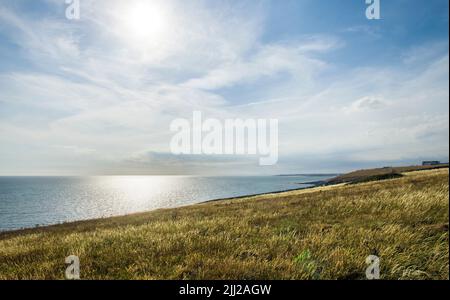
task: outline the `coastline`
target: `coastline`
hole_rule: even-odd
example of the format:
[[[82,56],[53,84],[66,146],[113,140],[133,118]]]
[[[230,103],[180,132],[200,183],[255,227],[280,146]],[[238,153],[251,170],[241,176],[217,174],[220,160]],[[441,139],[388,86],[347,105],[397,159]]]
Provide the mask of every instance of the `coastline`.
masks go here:
[[[2,236],[11,233],[19,233],[32,231],[39,230],[43,230],[54,227],[76,224],[84,222],[93,222],[101,220],[106,220],[112,218],[130,217],[138,215],[150,213],[163,210],[170,210],[211,203],[223,201],[229,201],[250,198],[254,197],[263,196],[277,195],[286,193],[290,192],[306,190],[315,188],[321,185],[314,185],[314,186],[310,183],[297,183],[300,185],[312,185],[310,186],[284,190],[264,193],[251,194],[233,197],[219,198],[208,200],[202,201],[197,203],[166,208],[159,208],[152,210],[138,212],[127,214],[88,219],[72,221],[46,225],[42,225],[31,227],[8,230],[0,230],[0,240]]]
[[[263,193],[249,194],[240,196],[220,198],[202,201],[197,203],[156,209],[125,214],[86,219],[77,220],[45,225],[37,225],[33,227],[29,227],[9,230],[0,230],[0,238],[4,235],[10,233],[32,232],[39,229],[43,230],[54,227],[62,226],[84,222],[95,222],[101,220],[106,220],[112,218],[130,217],[138,215],[151,213],[156,211],[169,210],[217,202],[237,200],[263,196],[265,197],[281,195],[285,193],[308,190],[320,187],[331,187],[343,184],[361,183],[365,181],[375,181],[389,179],[389,177],[383,178],[384,177],[373,176],[373,174],[391,174],[393,171],[398,172],[398,171],[403,172],[398,174],[404,174],[412,172],[432,170],[446,169],[450,168],[448,164],[442,164],[438,166],[415,166],[392,168],[382,168],[363,170],[359,170],[344,174],[291,174],[273,175],[275,176],[290,177],[315,175],[313,176],[338,175],[335,177],[329,178],[325,180],[296,183],[299,185],[310,185],[310,186]],[[345,180],[340,179],[345,177]]]
[[[448,169],[411,172],[399,178],[353,184],[342,184],[296,190],[280,193],[202,203],[173,209],[164,209],[125,216],[76,222],[0,234],[0,279],[64,279],[64,258],[72,254],[81,258],[83,279],[218,279],[365,279],[365,257],[376,252],[383,260],[383,279],[448,279]],[[392,256],[392,249],[402,248]],[[304,258],[310,267],[304,269]]]

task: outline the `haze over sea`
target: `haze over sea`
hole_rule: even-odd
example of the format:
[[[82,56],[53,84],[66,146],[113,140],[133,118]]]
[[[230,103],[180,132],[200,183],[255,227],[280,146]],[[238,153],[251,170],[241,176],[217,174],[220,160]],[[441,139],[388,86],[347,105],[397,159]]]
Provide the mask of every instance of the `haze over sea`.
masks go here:
[[[198,203],[210,200],[288,190],[312,186],[308,184],[300,184],[326,179],[332,175],[297,175],[295,176],[226,177],[155,176],[116,176],[94,177],[0,177],[0,231],[55,224],[66,222],[115,216],[147,211],[162,208],[169,208]]]

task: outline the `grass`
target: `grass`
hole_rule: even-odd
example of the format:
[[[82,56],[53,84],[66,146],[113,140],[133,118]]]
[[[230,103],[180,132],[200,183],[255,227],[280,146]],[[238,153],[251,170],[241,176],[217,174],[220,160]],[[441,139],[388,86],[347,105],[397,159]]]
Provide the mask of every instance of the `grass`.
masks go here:
[[[360,182],[378,180],[389,179],[389,177],[399,177],[398,174],[424,170],[433,170],[445,168],[448,170],[449,164],[438,164],[440,165],[422,166],[416,166],[394,167],[388,167],[372,169],[360,170],[337,176],[333,178],[326,181],[326,183],[330,184],[334,184],[354,182]]]
[[[448,211],[449,207],[448,184],[448,169],[436,170],[406,173],[403,177],[373,182],[333,186],[232,200],[212,202],[198,205],[106,219],[88,221],[0,234],[0,279],[64,279],[65,267],[64,258],[72,254],[81,257],[81,278],[88,279],[365,279],[366,256],[373,254],[381,258],[381,279],[449,279]]]

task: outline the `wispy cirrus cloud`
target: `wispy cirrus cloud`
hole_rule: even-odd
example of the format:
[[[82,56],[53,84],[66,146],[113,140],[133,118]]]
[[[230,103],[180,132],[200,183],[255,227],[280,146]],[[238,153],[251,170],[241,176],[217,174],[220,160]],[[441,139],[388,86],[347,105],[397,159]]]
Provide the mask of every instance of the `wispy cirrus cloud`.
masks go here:
[[[369,27],[359,24],[331,32],[317,32],[312,25],[309,34],[292,32],[282,37],[267,37],[271,25],[268,1],[219,1],[213,5],[207,1],[153,1],[167,18],[165,26],[153,39],[142,38],[127,30],[126,17],[130,4],[124,5],[122,1],[82,1],[82,20],[73,23],[64,18],[64,3],[53,0],[44,2],[52,9],[44,11],[29,11],[22,1],[15,5],[1,3],[0,8],[0,39],[7,51],[15,51],[17,68],[0,68],[0,164],[5,174],[47,173],[76,173],[157,174],[164,173],[170,164],[170,173],[237,173],[281,173],[291,169],[294,162],[298,171],[320,171],[332,157],[362,164],[375,161],[412,161],[426,154],[445,159],[448,146],[448,41],[420,42],[402,48],[395,54],[399,61],[394,64],[360,66],[349,59],[337,59],[340,54],[362,49],[348,34],[363,34]],[[197,160],[168,156],[171,135],[169,124],[175,117],[190,118],[193,110],[201,110],[207,118],[278,118],[280,122],[280,165],[258,170],[252,158],[228,158],[225,163],[212,157],[202,157]],[[312,170],[306,159],[316,158],[317,170]],[[383,29],[376,29],[376,38],[383,41]],[[140,152],[141,164],[135,159]]]

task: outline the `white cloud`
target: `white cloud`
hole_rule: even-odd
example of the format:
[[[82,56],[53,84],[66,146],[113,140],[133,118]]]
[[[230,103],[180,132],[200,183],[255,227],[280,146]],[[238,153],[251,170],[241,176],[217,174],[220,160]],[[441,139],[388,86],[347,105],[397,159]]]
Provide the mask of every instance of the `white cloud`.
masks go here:
[[[313,58],[308,55],[310,52],[321,51],[334,47],[334,45],[323,43],[318,44],[316,40],[310,44],[307,42],[303,44],[283,45],[266,45],[259,48],[256,53],[242,60],[229,62],[209,72],[206,76],[189,80],[184,85],[190,87],[211,90],[237,85],[242,85],[251,83],[261,78],[274,76],[280,73],[285,72],[297,77],[308,80],[326,66],[325,62]]]
[[[349,113],[361,111],[373,110],[380,109],[386,106],[388,104],[385,100],[380,97],[372,96],[366,96],[359,99],[352,103],[349,107],[344,107],[344,111]]]
[[[405,52],[403,62],[396,65],[336,70],[335,62],[326,58],[328,54],[345,46],[345,40],[339,37],[316,35],[266,43],[262,40],[265,12],[263,6],[250,1],[232,5],[223,4],[213,7],[206,1],[164,1],[166,13],[175,16],[156,44],[130,40],[123,26],[109,26],[121,18],[120,1],[83,1],[83,19],[76,24],[63,19],[29,19],[4,6],[0,7],[1,31],[20,46],[24,59],[33,63],[29,70],[0,73],[0,165],[5,172],[14,173],[15,161],[22,160],[25,173],[27,162],[34,172],[47,171],[46,163],[60,171],[87,172],[91,171],[161,173],[170,163],[170,172],[199,173],[210,171],[218,172],[227,165],[230,172],[234,170],[253,172],[253,160],[220,161],[214,158],[176,160],[168,153],[171,136],[169,125],[174,118],[189,118],[194,110],[201,110],[206,117],[225,118],[278,118],[280,122],[280,147],[281,165],[265,171],[282,172],[283,167],[291,167],[294,161],[308,157],[343,157],[362,161],[406,159],[429,153],[443,156],[448,147],[448,54],[442,54],[442,43],[422,46]],[[252,89],[261,97],[233,102],[239,96],[241,87]],[[220,89],[236,89],[231,95],[223,95]]]

